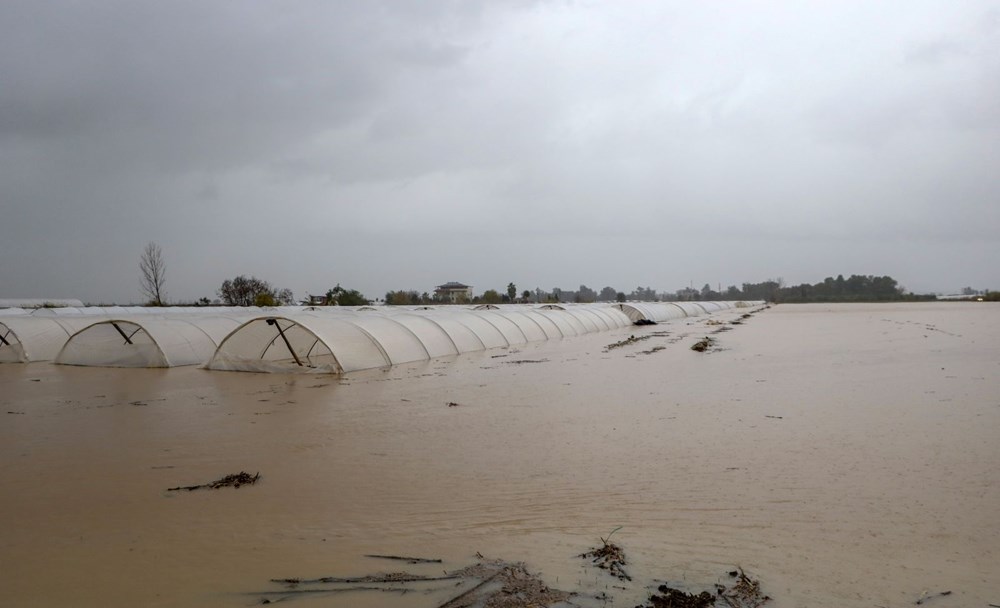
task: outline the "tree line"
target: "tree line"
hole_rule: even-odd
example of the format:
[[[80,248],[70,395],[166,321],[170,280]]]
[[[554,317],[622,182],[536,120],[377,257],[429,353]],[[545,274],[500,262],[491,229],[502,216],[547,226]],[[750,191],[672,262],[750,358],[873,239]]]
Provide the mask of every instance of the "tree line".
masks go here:
[[[608,286],[596,290],[581,284],[577,290],[562,289],[558,287],[519,291],[515,283],[511,281],[504,290],[488,289],[481,294],[470,298],[463,295],[453,299],[449,296],[413,290],[392,290],[385,293],[384,304],[407,306],[455,304],[550,303],[589,303],[594,302],[716,300],[761,300],[778,303],[908,301],[933,300],[936,296],[910,294],[890,276],[852,275],[848,278],[838,275],[814,284],[785,285],[782,279],[773,279],[715,290],[707,283],[699,290],[690,287],[671,292],[658,292],[650,287],[639,286],[627,293]],[[297,304],[292,291],[286,288],[277,288],[266,281],[252,276],[239,275],[223,282],[217,292],[220,303],[231,306],[272,306]],[[155,306],[165,305],[166,266],[160,247],[151,241],[140,255],[140,287],[149,304]],[[358,290],[343,288],[339,283],[322,297],[310,296],[311,303],[319,305],[359,306],[373,303]],[[984,291],[983,300],[1000,301],[1000,292]],[[212,303],[208,298],[200,298],[198,305],[208,305]]]

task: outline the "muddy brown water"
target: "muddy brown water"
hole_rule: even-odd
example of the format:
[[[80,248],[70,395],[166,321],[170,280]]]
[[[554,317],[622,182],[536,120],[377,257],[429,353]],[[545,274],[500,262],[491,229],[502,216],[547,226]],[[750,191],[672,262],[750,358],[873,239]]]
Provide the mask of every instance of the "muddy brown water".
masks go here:
[[[0,606],[249,606],[277,588],[269,578],[347,576],[405,570],[430,574],[475,563],[475,554],[524,562],[552,587],[589,594],[607,591],[611,606],[632,606],[646,598],[655,579],[707,587],[738,565],[758,579],[776,607],[910,605],[923,594],[953,591],[933,600],[936,607],[1000,604],[1000,306],[983,302],[894,305],[783,305],[766,310],[718,335],[712,352],[694,353],[689,346],[718,327],[690,319],[341,377],[224,373],[198,369],[122,370],[33,364],[0,366]],[[295,598],[294,606],[438,606],[453,591],[429,585],[407,594],[362,592]],[[632,584],[614,580],[575,557],[619,525],[614,539],[627,553]],[[165,488],[208,482],[242,470],[262,475],[256,486],[180,493]],[[443,560],[443,564],[411,566],[366,558],[366,554],[412,555]],[[669,332],[606,352],[605,345],[652,332]],[[734,321],[742,311],[711,317]]]

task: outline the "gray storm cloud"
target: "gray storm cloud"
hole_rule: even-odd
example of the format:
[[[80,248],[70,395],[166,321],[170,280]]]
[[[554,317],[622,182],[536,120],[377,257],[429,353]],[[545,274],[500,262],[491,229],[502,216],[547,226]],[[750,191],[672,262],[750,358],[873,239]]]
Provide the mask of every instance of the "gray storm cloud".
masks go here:
[[[999,288],[1000,193],[1000,3],[990,1],[878,3],[577,3],[569,2],[461,3],[441,2],[158,3],[112,2],[6,2],[0,5],[0,238],[6,261],[0,269],[0,288],[6,297],[63,296],[95,301],[138,301],[137,257],[146,241],[160,242],[169,268],[168,294],[177,300],[211,296],[224,278],[251,273],[305,295],[342,283],[376,297],[391,289],[427,289],[451,279],[486,289],[515,281],[521,288],[650,285],[661,289],[782,277],[788,282],[814,282],[839,273],[890,274],[915,291],[951,291],[967,285]]]

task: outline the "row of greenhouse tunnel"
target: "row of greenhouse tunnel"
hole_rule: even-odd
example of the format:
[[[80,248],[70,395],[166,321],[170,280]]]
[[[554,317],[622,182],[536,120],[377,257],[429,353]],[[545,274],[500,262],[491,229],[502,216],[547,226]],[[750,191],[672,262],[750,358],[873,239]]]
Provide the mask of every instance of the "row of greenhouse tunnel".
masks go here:
[[[613,304],[507,305],[420,307],[323,307],[227,308],[78,307],[26,309],[0,309],[0,363],[22,363],[46,361],[64,365],[111,367],[157,368],[196,365],[215,370],[270,372],[306,371],[320,373],[343,373],[588,334],[640,324],[656,323],[763,305],[757,301],[730,302],[642,302]]]

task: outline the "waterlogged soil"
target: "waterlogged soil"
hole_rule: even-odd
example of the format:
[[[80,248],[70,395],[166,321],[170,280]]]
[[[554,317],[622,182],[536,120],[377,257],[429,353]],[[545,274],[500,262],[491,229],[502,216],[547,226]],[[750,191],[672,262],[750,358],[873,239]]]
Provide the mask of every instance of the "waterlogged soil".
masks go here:
[[[435,579],[481,562],[476,553],[522,567],[537,588],[574,594],[556,606],[649,606],[662,585],[694,595],[736,583],[728,571],[745,571],[778,608],[816,606],[982,606],[999,603],[1000,507],[1000,307],[987,303],[929,303],[900,305],[781,305],[742,319],[745,311],[693,319],[452,358],[337,378],[213,372],[193,368],[122,370],[30,364],[0,366],[0,589],[0,604],[15,606],[248,606],[289,590],[272,579],[348,578],[404,571]],[[291,606],[438,607],[477,583],[466,579],[411,581],[405,591],[355,590],[294,595]],[[614,532],[632,580],[621,580],[578,557]],[[260,473],[259,481],[236,490],[166,491],[238,471]],[[370,555],[440,558],[441,563],[387,563]],[[690,345],[710,335],[715,345],[703,354]],[[403,586],[390,582],[350,586]]]

